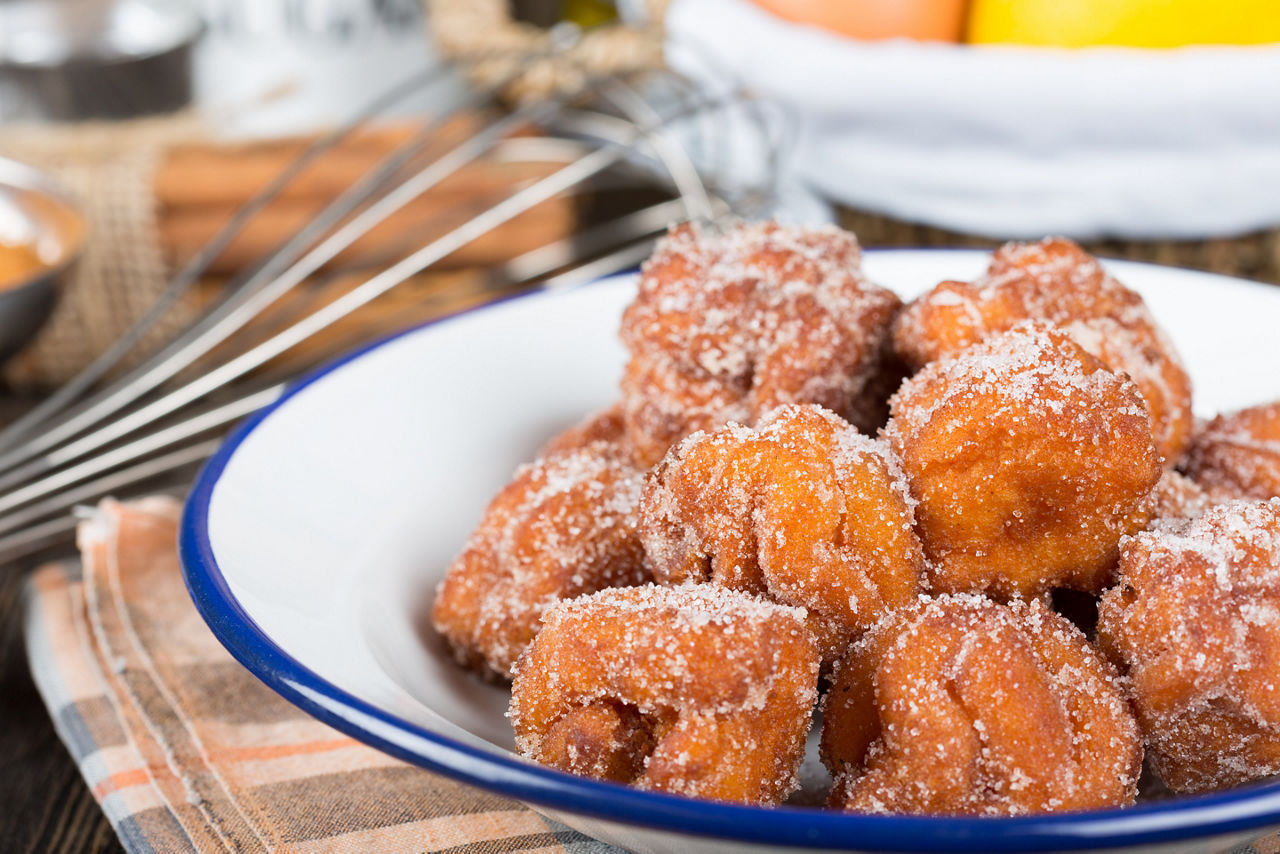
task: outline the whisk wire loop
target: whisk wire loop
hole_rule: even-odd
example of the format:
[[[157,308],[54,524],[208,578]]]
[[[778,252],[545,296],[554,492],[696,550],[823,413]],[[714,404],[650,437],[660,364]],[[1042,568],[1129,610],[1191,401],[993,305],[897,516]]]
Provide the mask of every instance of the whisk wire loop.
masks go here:
[[[234,215],[214,239],[176,274],[168,289],[137,324],[81,374],[0,434],[0,559],[9,561],[51,546],[66,545],[74,523],[67,510],[108,493],[128,494],[144,486],[180,486],[192,466],[214,452],[221,429],[280,397],[285,385],[253,378],[282,357],[485,235],[554,199],[639,181],[671,197],[626,211],[493,265],[485,272],[482,297],[516,288],[569,286],[635,265],[649,253],[653,239],[673,222],[694,219],[712,223],[733,213],[733,206],[709,183],[687,140],[689,126],[733,105],[724,95],[711,96],[683,80],[660,87],[622,75],[583,78],[581,89],[514,106],[455,142],[440,137],[442,127],[462,110],[475,111],[495,99],[503,84],[467,95],[454,107],[415,125],[409,136],[274,251],[233,280],[222,299],[170,341],[112,380],[106,379],[132,356],[148,330],[187,293],[213,262],[304,169],[408,95],[448,78],[450,69],[434,69],[393,86],[347,122],[309,145],[283,172]],[[537,177],[514,180],[507,194],[477,213],[456,210],[436,224],[443,230],[357,279],[349,289],[261,335],[265,317],[285,312],[285,297],[314,280],[362,238],[472,162],[526,156],[543,157],[555,168]],[[522,135],[532,125],[546,135],[532,140]],[[665,101],[655,104],[654,91],[666,92]]]

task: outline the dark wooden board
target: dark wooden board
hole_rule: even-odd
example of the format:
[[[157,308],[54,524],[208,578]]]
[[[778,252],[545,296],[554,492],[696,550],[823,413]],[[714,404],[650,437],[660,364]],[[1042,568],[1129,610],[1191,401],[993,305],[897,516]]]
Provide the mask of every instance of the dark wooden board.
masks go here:
[[[7,567],[0,569],[0,805],[0,852],[48,852],[52,854],[80,854],[84,852],[122,852],[122,847],[57,735],[29,673],[22,636],[22,590],[24,574]]]

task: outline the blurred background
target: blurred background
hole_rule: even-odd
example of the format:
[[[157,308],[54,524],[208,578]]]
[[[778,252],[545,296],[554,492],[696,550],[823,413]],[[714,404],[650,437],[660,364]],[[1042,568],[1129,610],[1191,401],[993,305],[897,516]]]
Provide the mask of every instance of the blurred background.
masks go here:
[[[217,298],[227,279],[258,261],[405,138],[408,120],[455,109],[479,86],[496,86],[501,108],[581,87],[586,76],[663,68],[700,92],[749,99],[755,106],[718,127],[719,138],[690,156],[736,213],[841,221],[869,245],[984,245],[1004,239],[1066,233],[1101,253],[1204,268],[1275,281],[1280,275],[1280,53],[1280,7],[1265,0],[1118,0],[1062,4],[1045,0],[504,0],[137,0],[3,0],[0,4],[0,154],[40,170],[88,220],[76,270],[22,314],[21,328],[45,327],[1,372],[10,391],[37,395],[66,381],[116,340],[153,302],[171,276],[310,142],[400,80],[451,63],[450,79],[404,96],[315,166],[232,240],[152,337],[153,345]],[[628,180],[624,192],[585,192],[508,225],[508,238],[476,243],[431,272],[466,270],[561,237],[600,220],[599,205],[635,210],[669,190],[658,176],[648,189]],[[490,167],[425,197],[342,259],[347,270],[386,260],[380,242],[419,238],[438,211],[503,180]],[[61,267],[59,251],[0,231],[0,274]],[[572,41],[573,74],[533,58]]]
[[[654,0],[0,0],[0,422],[22,419],[0,434],[0,558],[68,543],[70,506],[108,491],[182,490],[224,429],[318,362],[390,332],[522,290],[570,285],[640,264],[664,230],[677,221],[762,217],[846,225],[867,246],[992,246],[1007,240],[1065,234],[1094,252],[1280,283],[1280,5],[1258,0]]]

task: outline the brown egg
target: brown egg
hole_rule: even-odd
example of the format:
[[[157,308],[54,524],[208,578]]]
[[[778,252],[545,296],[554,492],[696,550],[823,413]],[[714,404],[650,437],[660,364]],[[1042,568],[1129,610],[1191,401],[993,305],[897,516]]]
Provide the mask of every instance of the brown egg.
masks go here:
[[[779,17],[792,22],[812,25],[849,38],[869,40],[901,38],[929,41],[960,41],[964,30],[966,0],[753,0],[757,5]]]

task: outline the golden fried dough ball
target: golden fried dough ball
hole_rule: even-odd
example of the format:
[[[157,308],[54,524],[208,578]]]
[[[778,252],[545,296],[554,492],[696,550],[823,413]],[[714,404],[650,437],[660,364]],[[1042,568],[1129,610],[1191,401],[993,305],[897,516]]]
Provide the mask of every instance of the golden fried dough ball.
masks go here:
[[[1108,317],[1067,323],[1063,327],[1074,339],[1111,369],[1126,374],[1136,385],[1150,411],[1157,448],[1165,465],[1171,467],[1182,457],[1190,440],[1194,424],[1190,378],[1173,348],[1161,330],[1153,325],[1149,330],[1126,328]]]
[[[710,434],[697,433],[676,446],[646,480],[641,501],[640,531],[655,579],[663,583],[709,581],[808,609],[828,660],[842,653],[849,641],[874,623],[888,609],[908,603],[921,589],[924,556],[912,526],[912,502],[897,462],[884,443],[862,435],[836,415],[815,405],[788,405],[769,413],[755,429],[732,423]]]
[[[576,451],[590,445],[607,455],[623,460],[630,460],[632,456],[627,437],[621,404],[616,404],[587,418],[553,437],[540,451],[539,456],[544,458]]]
[[[980,596],[961,594],[922,599],[890,615],[866,634],[836,668],[823,708],[822,759],[835,778],[831,804],[844,810],[884,813],[1011,815],[1132,805],[1142,758],[1140,734],[1113,670],[1071,623],[1039,602],[999,604]]]
[[[817,694],[819,655],[801,611],[716,586],[690,585],[672,588],[653,586],[609,590],[558,604],[546,613],[545,626],[516,666],[510,712],[520,753],[537,761],[575,774],[634,784],[645,789],[748,804],[779,803],[794,789]]]
[[[986,275],[972,283],[945,281],[907,306],[896,318],[893,331],[895,348],[908,363],[916,367],[953,354],[1026,320],[1043,320],[1064,327],[1082,346],[1113,370],[1127,373],[1139,388],[1151,412],[1157,447],[1168,465],[1173,465],[1184,452],[1193,428],[1190,380],[1171,342],[1158,326],[1141,297],[1110,276],[1094,258],[1068,239],[1051,238],[1032,243],[1009,243],[995,252]]]
[[[994,252],[986,274],[973,282],[945,281],[907,305],[893,324],[895,350],[916,368],[942,357],[949,356],[1027,320],[1042,320],[1061,325],[1079,320],[1109,318],[1130,329],[1148,329],[1155,325],[1140,295],[1122,285],[1102,268],[1096,259],[1065,238],[1047,238],[1038,242],[1006,244]]]
[[[498,677],[509,677],[512,665],[537,632],[543,611],[557,601],[608,587],[640,584],[650,580],[635,524],[635,513],[643,476],[608,437],[612,418],[607,411],[552,441],[548,454],[520,468],[513,479],[490,503],[483,518],[438,589],[432,615],[433,624],[461,663]]]
[[[869,284],[860,272],[861,251],[853,235],[833,227],[797,227],[767,222],[737,224],[720,230],[688,224],[677,227],[662,240],[642,270],[638,296],[625,312],[620,334],[631,355],[621,387],[629,435],[643,463],[655,464],[672,444],[692,432],[717,427],[731,420],[751,424],[766,412],[784,403],[817,403],[842,414],[872,407],[861,397],[888,348],[888,326],[901,301],[891,291]]]
[[[1211,505],[1210,497],[1196,482],[1172,469],[1166,469],[1147,499],[1151,512],[1150,527],[1160,526],[1170,522],[1178,522],[1198,516]]]
[[[1280,401],[1244,409],[1234,413],[1218,415],[1196,435],[1183,469],[1217,500],[1248,497],[1262,499],[1280,497]]]
[[[1118,583],[1100,601],[1098,630],[1100,646],[1127,670],[1137,711],[1154,767],[1169,788],[1181,792],[1213,790],[1280,772],[1280,500],[1231,502],[1209,508],[1199,518],[1126,539],[1120,562]]]
[[[627,439],[635,449],[637,459],[642,466],[649,467],[658,462],[674,442],[693,432],[715,428],[729,421],[742,422],[749,421],[752,415],[737,391],[712,378],[688,376],[671,362],[664,359],[632,356],[625,367],[622,382]]]
[[[904,384],[891,403],[893,417],[884,432],[903,465],[916,506],[916,526],[930,564],[930,581],[934,592],[988,592],[999,597],[1032,597],[1058,586],[1099,593],[1117,559],[1119,538],[1143,528],[1152,510],[1146,500],[1162,471],[1154,445],[1148,412],[1132,382],[1110,371],[1061,330],[1042,323],[1029,323],[992,337],[952,358],[932,362]]]

